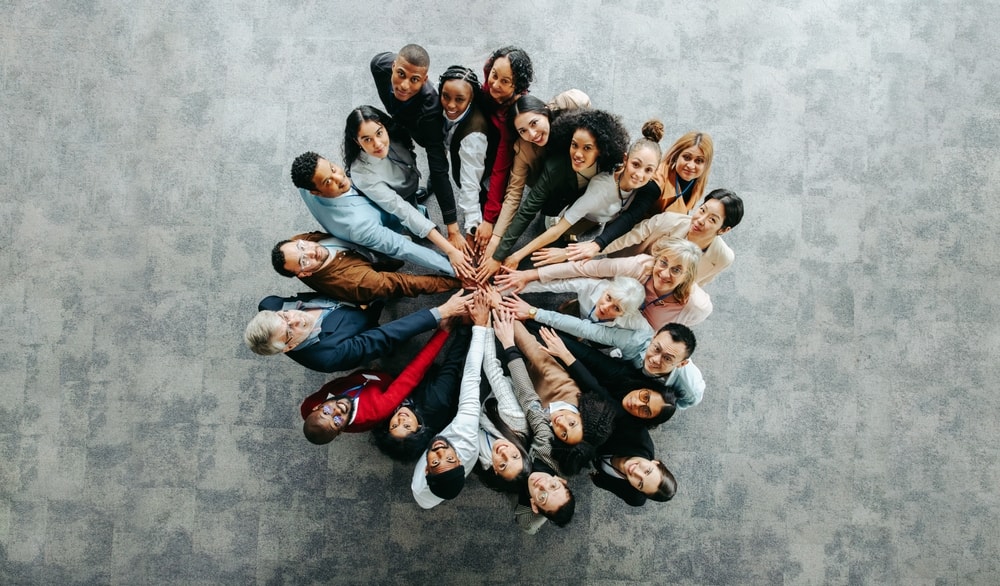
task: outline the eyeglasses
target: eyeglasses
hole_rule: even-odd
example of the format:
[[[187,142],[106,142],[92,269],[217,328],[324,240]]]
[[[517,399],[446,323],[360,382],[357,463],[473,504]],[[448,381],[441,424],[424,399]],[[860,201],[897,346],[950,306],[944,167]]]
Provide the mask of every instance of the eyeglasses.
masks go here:
[[[669,261],[668,257],[661,257],[656,260],[656,264],[657,268],[664,269],[668,269],[671,275],[675,276],[679,276],[684,273],[684,269],[682,266],[678,265],[671,267]]]
[[[299,253],[298,258],[298,264],[301,271],[303,271],[306,269],[308,261],[305,256],[307,251],[306,252],[304,241],[302,240],[296,240],[295,245],[296,248]]]
[[[286,312],[282,311],[276,314],[285,322],[286,330],[284,344],[287,345],[290,343],[293,335],[290,318],[287,316]]]

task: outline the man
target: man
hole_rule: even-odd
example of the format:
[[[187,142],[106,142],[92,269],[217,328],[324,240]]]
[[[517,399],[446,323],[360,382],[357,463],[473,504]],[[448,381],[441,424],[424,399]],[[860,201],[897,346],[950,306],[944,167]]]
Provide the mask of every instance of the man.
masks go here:
[[[442,108],[436,89],[427,82],[430,59],[426,50],[417,44],[407,44],[396,54],[387,52],[375,55],[370,64],[371,73],[382,104],[393,119],[419,145],[426,151],[430,176],[430,191],[436,195],[448,233],[448,238],[458,249],[463,249],[464,245],[458,226],[455,199],[452,186],[448,177],[448,163],[445,152]]]
[[[245,332],[245,342],[252,351],[261,355],[287,354],[290,358],[312,370],[327,372],[347,370],[385,355],[397,344],[425,331],[432,329],[443,319],[465,314],[469,296],[462,297],[461,290],[437,308],[419,310],[382,326],[376,324],[382,306],[370,307],[365,310],[313,294],[303,294],[290,298],[271,296],[259,302],[259,312],[248,325]]]
[[[415,275],[393,272],[397,268],[372,263],[361,253],[353,248],[351,244],[322,232],[311,232],[294,236],[275,245],[271,253],[272,265],[276,272],[285,277],[295,277],[314,290],[332,298],[354,303],[365,304],[377,299],[391,299],[438,293],[460,288],[461,282],[451,277],[428,275]]]
[[[394,229],[402,229],[397,219],[377,206],[365,196],[355,189],[342,168],[314,152],[305,152],[294,160],[291,170],[292,183],[297,187],[304,202],[318,222],[333,236],[396,259],[407,261],[439,272],[449,276],[455,276],[454,270],[447,258],[408,239]]]
[[[470,313],[474,323],[472,337],[462,378],[457,412],[451,423],[439,434],[432,439],[428,448],[414,469],[411,484],[411,490],[418,505],[425,509],[430,509],[446,500],[454,499],[464,487],[465,479],[477,463],[479,451],[479,422],[481,411],[479,396],[483,357],[486,343],[492,343],[489,328],[489,302],[485,292],[477,289]]]

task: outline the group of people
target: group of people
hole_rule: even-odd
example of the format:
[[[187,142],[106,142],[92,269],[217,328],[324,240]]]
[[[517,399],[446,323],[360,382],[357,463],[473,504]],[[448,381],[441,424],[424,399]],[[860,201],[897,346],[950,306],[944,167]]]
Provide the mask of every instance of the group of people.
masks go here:
[[[494,51],[483,66],[483,79],[466,66],[450,65],[434,84],[428,77],[430,58],[423,48],[414,44],[372,58],[371,74],[382,108],[363,104],[346,115],[342,165],[311,151],[294,158],[290,177],[322,230],[295,235],[274,245],[270,258],[277,273],[304,282],[314,293],[264,298],[245,332],[246,343],[255,354],[284,354],[314,371],[346,372],[386,355],[417,334],[437,330],[399,375],[364,369],[330,381],[301,403],[304,436],[314,444],[326,444],[344,432],[370,432],[377,449],[396,460],[415,464],[410,488],[417,504],[426,509],[458,496],[473,471],[487,487],[510,495],[518,525],[533,534],[548,520],[561,527],[570,522],[576,505],[569,480],[587,470],[593,483],[634,506],[673,498],[678,485],[650,437],[650,430],[701,401],[706,385],[691,358],[697,341],[691,328],[707,318],[713,307],[705,286],[733,262],[734,254],[721,237],[742,221],[743,201],[728,189],[705,190],[714,152],[709,134],[689,131],[662,152],[663,124],[650,119],[634,142],[618,116],[593,107],[586,93],[572,88],[546,102],[528,93],[534,76],[531,58],[512,45]],[[380,325],[379,318],[386,301],[458,290],[443,303]],[[435,196],[445,225],[441,231],[421,202]],[[422,187],[416,160],[416,145],[425,152],[430,179]],[[531,304],[520,296],[537,299],[569,299],[563,303]],[[521,238],[539,215],[538,237]],[[399,273],[406,261],[427,274]]]

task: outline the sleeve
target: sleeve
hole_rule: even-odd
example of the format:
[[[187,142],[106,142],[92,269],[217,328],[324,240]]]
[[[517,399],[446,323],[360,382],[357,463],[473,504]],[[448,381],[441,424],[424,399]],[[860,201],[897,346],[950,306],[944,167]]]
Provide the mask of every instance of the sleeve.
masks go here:
[[[580,298],[592,292],[601,282],[599,279],[579,278],[568,278],[549,281],[548,282],[532,281],[525,286],[522,293],[537,293],[541,292],[560,293],[574,293]]]
[[[352,224],[349,229],[349,240],[357,244],[396,259],[407,261],[426,268],[432,269],[450,276],[454,276],[454,270],[446,257],[430,249],[413,242],[400,234],[379,223],[372,221],[360,220],[356,223]]]
[[[710,297],[699,285],[695,284],[692,289],[687,302],[673,321],[686,326],[692,327],[702,322],[710,315],[713,310],[713,306]]]
[[[703,287],[713,281],[716,276],[730,266],[734,260],[734,254],[732,250],[718,235],[712,242],[699,264],[698,279],[698,284]],[[712,265],[711,268],[704,271],[701,270],[709,261]],[[712,259],[706,262],[706,257]]]
[[[635,332],[614,327],[608,327],[578,318],[539,308],[534,319],[538,322],[577,336],[603,344],[618,347],[630,347],[635,344],[632,339]]]
[[[416,356],[404,369],[387,387],[383,393],[378,393],[365,398],[371,402],[371,422],[377,422],[388,417],[399,404],[409,396],[422,379],[447,340],[449,333],[443,330],[438,330]],[[355,422],[359,425],[364,422]]]
[[[513,390],[510,380],[504,376],[500,362],[496,355],[496,342],[488,339],[485,346],[483,369],[498,404],[498,411],[505,423],[516,431],[527,432],[527,423]]]
[[[575,361],[566,368],[567,371],[580,388],[582,392],[598,396],[601,399],[613,404],[616,402],[598,381],[578,357]]]
[[[508,367],[510,371],[515,395],[528,423],[533,435],[532,444],[539,444],[546,445],[551,444],[554,435],[546,417],[542,410],[541,403],[533,387],[523,358],[518,357],[508,361]]]
[[[424,216],[415,208],[401,197],[386,183],[371,173],[358,168],[352,176],[352,180],[360,191],[379,207],[386,212],[398,218],[405,228],[421,238],[425,238],[430,231],[435,228],[434,223]]]
[[[428,111],[423,113],[418,123],[418,130],[413,135],[414,140],[424,149],[427,157],[431,185],[435,196],[441,209],[443,220],[445,224],[455,223],[457,218],[455,197],[448,174],[449,168],[444,146],[443,124],[441,112],[435,113]]]
[[[456,419],[463,417],[470,417],[474,419],[477,429],[481,406],[479,399],[479,392],[485,343],[487,335],[491,334],[491,330],[481,326],[473,326],[473,334],[463,373],[457,414]]]
[[[615,218],[606,224],[601,234],[595,239],[602,251],[612,242],[631,230],[641,222],[654,203],[658,200],[660,193],[659,186],[655,182],[651,181],[639,190],[632,203]]]
[[[619,275],[641,279],[648,271],[652,262],[652,257],[647,255],[639,255],[632,257],[578,261],[556,264],[538,268],[539,283],[547,283],[556,280],[581,277],[598,278],[612,278]]]
[[[611,242],[602,252],[609,254],[633,246],[639,245],[655,234],[670,234],[680,221],[684,220],[687,216],[670,212],[663,212],[638,224],[624,235]]]
[[[672,383],[679,391],[677,399],[677,409],[686,409],[694,406],[701,402],[706,385],[701,372],[691,361],[688,364],[678,369],[678,378]]]
[[[518,503],[515,508],[515,523],[527,534],[532,535],[537,534],[541,527],[545,525],[547,518],[542,515],[534,513],[530,506],[522,505]]]
[[[483,213],[484,220],[495,224],[500,212],[509,174],[513,163],[513,136],[506,122],[506,117],[492,112],[490,119],[498,133],[498,146],[490,178],[488,193]]]
[[[467,135],[462,141],[459,148],[459,157],[461,161],[459,191],[457,198],[457,206],[463,213],[465,233],[468,233],[472,228],[482,223],[482,214],[479,201],[480,187],[482,177],[485,171],[485,162],[487,151],[487,138],[485,134],[477,132]],[[444,223],[449,223],[446,218]]]
[[[503,262],[510,253],[512,249],[529,224],[533,220],[552,191],[556,188],[557,178],[556,166],[555,162],[547,162],[545,167],[535,185],[529,192],[527,196],[522,198],[521,202],[512,221],[505,231],[493,256],[494,260]]]
[[[323,349],[315,345],[308,347],[297,353],[293,351],[287,354],[309,368],[322,372],[333,372],[354,368],[365,362],[384,356],[397,344],[418,334],[436,327],[437,321],[429,310],[424,309],[381,326],[367,330],[340,342],[335,347]]]
[[[614,494],[627,504],[634,507],[644,506],[648,498],[642,493],[634,488],[625,480],[618,478],[614,478],[600,471],[591,475],[592,483],[599,488],[606,490]]]
[[[494,234],[501,236],[505,233],[519,207],[527,180],[530,174],[530,158],[536,155],[527,142],[519,139],[515,142],[513,160],[506,191],[502,204],[501,210],[494,226]]]
[[[592,215],[601,212],[603,208],[607,207],[609,200],[617,196],[614,192],[617,186],[612,176],[608,173],[601,173],[591,179],[583,195],[569,206],[563,215],[563,219],[567,220],[572,226],[588,215]]]

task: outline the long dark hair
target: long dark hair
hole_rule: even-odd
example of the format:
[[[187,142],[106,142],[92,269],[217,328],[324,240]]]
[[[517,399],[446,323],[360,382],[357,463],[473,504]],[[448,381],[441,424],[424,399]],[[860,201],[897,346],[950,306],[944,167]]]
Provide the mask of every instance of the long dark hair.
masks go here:
[[[578,474],[597,454],[597,448],[604,444],[614,431],[616,421],[625,412],[621,407],[593,393],[581,393],[579,400],[583,439],[579,444],[570,445],[555,437],[552,448],[553,456],[558,463],[562,473],[568,476]]]
[[[547,153],[557,153],[561,157],[569,158],[569,148],[573,134],[579,129],[584,129],[594,137],[598,151],[597,164],[598,172],[609,172],[622,162],[629,145],[629,135],[619,117],[603,110],[579,109],[562,114],[551,126],[550,147]]]
[[[482,483],[489,488],[498,492],[516,494],[531,472],[531,462],[525,446],[530,445],[530,438],[510,428],[501,418],[498,408],[498,400],[494,397],[490,397],[485,402],[483,408],[488,419],[506,440],[510,441],[520,453],[523,464],[522,470],[514,479],[506,480],[501,477],[490,467],[485,469],[480,466],[475,466],[474,470]]]
[[[436,432],[425,423],[419,406],[410,399],[406,399],[393,413],[404,407],[408,407],[415,415],[420,426],[418,430],[401,439],[393,436],[389,432],[388,419],[371,430],[372,439],[378,449],[392,459],[400,462],[409,463],[415,462],[428,446]]]
[[[350,168],[363,150],[357,139],[360,126],[364,121],[372,121],[382,125],[386,130],[391,140],[401,142],[408,147],[412,147],[412,142],[406,132],[398,132],[393,119],[386,113],[379,109],[369,105],[362,105],[352,110],[346,120],[344,133],[343,152],[345,168],[349,176]]]

